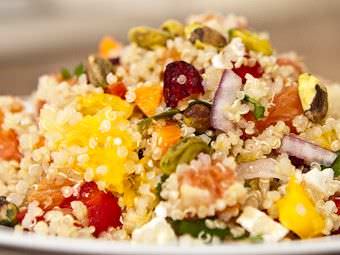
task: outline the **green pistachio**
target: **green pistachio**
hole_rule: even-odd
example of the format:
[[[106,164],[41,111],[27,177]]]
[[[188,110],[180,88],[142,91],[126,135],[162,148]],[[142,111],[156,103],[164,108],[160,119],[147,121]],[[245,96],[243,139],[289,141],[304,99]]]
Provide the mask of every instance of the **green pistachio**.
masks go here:
[[[211,149],[208,144],[207,144],[202,140],[198,137],[187,137],[182,140],[170,148],[166,153],[161,159],[160,163],[160,167],[164,174],[171,174],[176,168],[178,164],[188,163],[196,157],[200,152],[206,153],[210,153]]]
[[[189,104],[189,105],[183,113],[183,120],[186,125],[195,128],[198,133],[202,133],[206,131],[211,127],[210,123],[210,119],[211,107],[208,103],[199,101],[195,101]]]
[[[161,30],[143,26],[142,26],[131,28],[128,34],[129,41],[137,44],[139,47],[144,48],[149,50],[153,50],[159,47],[163,47],[165,46],[167,41],[170,37],[168,33]]]
[[[4,196],[0,196],[0,225],[9,226],[7,227],[12,227],[16,225],[18,223],[17,218],[18,209],[16,205],[12,203],[8,202]]]
[[[313,122],[320,122],[326,117],[328,110],[328,95],[326,87],[322,85],[318,79],[315,76],[304,73],[299,76],[298,83],[298,92],[300,99],[302,107],[307,118],[308,118]]]
[[[195,23],[192,24],[186,27],[185,32],[186,35],[190,42],[191,42],[198,48],[204,48],[207,46],[212,46],[218,48],[222,48],[226,46],[227,45],[227,41],[225,37],[220,33],[216,30],[206,26]]]
[[[166,21],[161,25],[161,29],[168,33],[169,33],[170,37],[172,38],[184,36],[184,28],[183,24],[176,20],[171,19]]]
[[[267,39],[264,39],[259,36],[255,33],[251,33],[250,31],[246,30],[237,29],[233,29],[229,31],[229,37],[230,41],[233,38],[237,37],[241,38],[242,41],[247,49],[250,50],[263,53],[263,55],[272,55],[273,51],[272,47],[270,43]]]
[[[89,82],[94,85],[99,87],[103,87],[107,85],[106,78],[109,73],[113,71],[113,66],[109,60],[93,55],[88,56],[88,61],[86,67],[87,75],[88,73]]]

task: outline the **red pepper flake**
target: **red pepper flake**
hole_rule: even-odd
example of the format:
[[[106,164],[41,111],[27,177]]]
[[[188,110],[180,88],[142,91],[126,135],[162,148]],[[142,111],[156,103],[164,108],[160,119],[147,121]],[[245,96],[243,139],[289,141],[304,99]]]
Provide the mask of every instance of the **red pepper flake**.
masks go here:
[[[119,82],[112,84],[105,87],[104,91],[105,93],[117,96],[123,99],[125,99],[125,95],[127,91],[125,84],[122,82]]]
[[[15,160],[19,162],[21,158],[21,155],[18,148],[19,147],[19,143],[16,132],[13,130],[4,131],[6,130],[0,130],[0,159],[7,160]]]

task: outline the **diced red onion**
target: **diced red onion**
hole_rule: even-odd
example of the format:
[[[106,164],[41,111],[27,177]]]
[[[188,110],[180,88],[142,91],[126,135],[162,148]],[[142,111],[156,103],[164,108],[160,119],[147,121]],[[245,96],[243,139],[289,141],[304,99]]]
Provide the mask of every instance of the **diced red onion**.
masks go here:
[[[242,81],[240,77],[230,70],[224,70],[219,85],[215,94],[212,107],[211,122],[212,127],[219,130],[226,132],[232,128],[233,126],[232,122],[228,119],[227,119],[225,115],[224,110],[226,106],[230,106],[235,100],[237,96],[237,92],[240,91],[242,85]]]
[[[270,158],[265,158],[267,159],[261,159],[245,163],[241,163],[237,168],[237,172],[238,178],[243,179],[266,178],[275,178],[283,180],[287,180],[287,176],[285,176],[277,172],[276,165],[277,164],[275,160]]]
[[[309,164],[313,162],[319,163],[319,164],[327,167],[331,166],[337,157],[337,154],[331,151],[324,149],[319,146],[306,141],[296,136],[296,135],[291,134],[285,136],[282,141],[282,145],[281,146],[280,151],[288,154],[288,155],[296,157],[302,159]]]

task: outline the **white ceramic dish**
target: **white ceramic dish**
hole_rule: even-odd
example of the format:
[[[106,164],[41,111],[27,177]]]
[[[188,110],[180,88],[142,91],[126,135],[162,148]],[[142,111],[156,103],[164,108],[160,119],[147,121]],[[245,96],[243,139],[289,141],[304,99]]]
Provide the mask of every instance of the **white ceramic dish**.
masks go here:
[[[253,244],[240,244],[240,243],[211,246],[157,246],[135,245],[125,242],[121,242],[81,239],[73,239],[49,237],[41,236],[33,234],[20,234],[5,230],[0,230],[0,247],[30,254],[53,253],[78,254],[115,255],[200,255],[253,255],[257,254],[261,255],[292,254],[319,254],[340,254],[340,236],[335,236],[302,241],[297,241],[277,243]]]

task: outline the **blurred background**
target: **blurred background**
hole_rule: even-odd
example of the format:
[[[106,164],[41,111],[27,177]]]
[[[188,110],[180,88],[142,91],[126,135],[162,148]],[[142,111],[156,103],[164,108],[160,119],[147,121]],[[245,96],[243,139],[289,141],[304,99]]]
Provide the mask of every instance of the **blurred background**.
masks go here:
[[[216,11],[222,13],[232,13],[247,16],[252,27],[258,30],[264,30],[270,32],[273,45],[281,52],[294,50],[303,57],[311,71],[331,80],[340,81],[340,62],[339,58],[340,48],[340,0],[286,0],[282,1],[264,0],[0,0],[0,94],[16,93],[22,95],[30,93],[36,85],[38,77],[42,74],[59,70],[63,67],[71,67],[79,63],[90,53],[96,51],[97,43],[103,35],[111,35],[126,42],[126,33],[131,26],[141,24],[157,26],[165,19],[172,17],[182,20],[189,14],[207,11]]]

